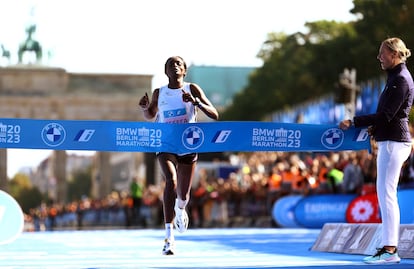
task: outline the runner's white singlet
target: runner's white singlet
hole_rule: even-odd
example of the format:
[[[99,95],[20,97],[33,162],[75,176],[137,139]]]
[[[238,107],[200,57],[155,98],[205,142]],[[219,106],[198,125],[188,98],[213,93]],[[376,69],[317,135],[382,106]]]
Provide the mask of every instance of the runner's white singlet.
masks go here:
[[[171,89],[167,87],[169,86],[164,86],[159,89],[158,104],[158,113],[156,121],[162,123],[192,123],[196,122],[196,110],[191,102],[184,102],[182,99],[182,89],[186,92],[191,93],[190,87],[190,83],[185,83],[183,88],[177,89]]]

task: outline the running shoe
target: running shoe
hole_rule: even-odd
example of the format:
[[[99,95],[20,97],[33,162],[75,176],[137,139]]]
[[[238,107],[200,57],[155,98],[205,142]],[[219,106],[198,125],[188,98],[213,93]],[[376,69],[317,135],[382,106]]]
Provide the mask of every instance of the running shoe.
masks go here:
[[[178,206],[177,200],[174,207],[175,213],[174,224],[177,230],[181,233],[182,233],[187,230],[189,221],[188,215],[185,209],[180,209]]]
[[[397,252],[397,248],[393,253],[387,250],[383,247],[384,248],[377,248],[377,253],[372,256],[367,257],[362,260],[366,263],[373,264],[386,264],[399,263],[401,259],[400,258]]]
[[[166,239],[165,238],[165,242],[162,252],[163,255],[174,255],[174,241]]]

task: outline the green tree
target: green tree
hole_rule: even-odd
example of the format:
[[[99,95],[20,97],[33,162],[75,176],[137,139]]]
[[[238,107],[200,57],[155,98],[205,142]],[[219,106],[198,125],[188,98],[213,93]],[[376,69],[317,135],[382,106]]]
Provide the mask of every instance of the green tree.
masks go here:
[[[371,79],[379,76],[379,65],[376,59],[378,53],[380,42],[389,37],[401,37],[407,45],[414,47],[414,37],[412,34],[412,26],[414,23],[414,16],[412,15],[414,10],[414,1],[410,0],[354,0],[354,8],[350,11],[360,18],[355,24],[355,28],[358,35],[358,44],[352,44],[353,53],[352,57],[355,63],[360,79]]]
[[[271,33],[258,55],[264,62],[263,66],[251,75],[248,86],[241,92],[235,96],[233,104],[221,114],[223,120],[261,120],[271,112],[284,109],[331,91],[339,73],[343,70],[347,55],[339,55],[336,51],[326,49],[335,46],[347,47],[345,44],[356,37],[352,24],[329,21],[320,21],[306,24],[309,32],[305,34],[299,32],[292,35],[286,35],[282,33]]]
[[[26,175],[21,173],[17,173],[9,182],[9,184],[8,188],[10,192],[11,196],[16,197],[20,196],[22,190],[25,189],[30,189],[32,188],[32,184],[29,177]]]
[[[22,189],[19,196],[16,199],[22,208],[22,209],[25,213],[29,213],[31,209],[39,207],[44,199],[44,197],[40,191],[37,187],[32,187],[34,188],[26,189]]]
[[[14,197],[21,207],[24,212],[28,213],[31,208],[35,208],[40,205],[43,198],[41,193],[37,187],[33,187],[30,179],[26,174],[17,173],[9,183],[8,187],[10,191],[10,195]]]
[[[68,199],[74,201],[72,200],[77,200],[81,199],[82,196],[85,195],[89,196],[91,194],[92,180],[92,167],[87,168],[89,169],[79,170],[74,172],[71,179],[69,180],[68,185]]]
[[[281,33],[270,33],[258,55],[263,61],[263,66],[257,69],[251,77],[245,89],[235,96],[232,104],[221,115],[222,120],[263,120],[266,116],[273,112],[282,110],[318,97],[327,93],[335,93],[335,85],[344,68],[356,68],[358,81],[365,81],[381,76],[377,56],[380,42],[388,37],[398,36],[404,40],[408,47],[414,46],[414,37],[411,33],[414,22],[414,16],[410,15],[414,12],[414,0],[354,0],[354,7],[350,12],[356,15],[356,20],[348,23],[341,23],[333,21],[319,21],[306,23],[307,32],[288,35]]]

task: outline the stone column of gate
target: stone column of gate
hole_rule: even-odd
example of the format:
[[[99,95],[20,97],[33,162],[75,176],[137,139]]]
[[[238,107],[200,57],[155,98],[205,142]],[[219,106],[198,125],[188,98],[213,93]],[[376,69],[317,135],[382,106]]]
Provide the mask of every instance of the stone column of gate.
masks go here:
[[[101,151],[96,153],[92,175],[92,184],[91,197],[100,199],[104,197],[109,194],[112,190],[111,169],[110,160],[111,152],[105,152]]]
[[[7,191],[7,184],[8,180],[7,175],[7,149],[0,149],[0,189],[6,191]]]
[[[66,166],[67,156],[66,151],[62,150],[57,150],[53,152],[52,160],[53,174],[53,175],[56,180],[56,202],[60,203],[64,203],[68,202],[67,199],[67,185]]]

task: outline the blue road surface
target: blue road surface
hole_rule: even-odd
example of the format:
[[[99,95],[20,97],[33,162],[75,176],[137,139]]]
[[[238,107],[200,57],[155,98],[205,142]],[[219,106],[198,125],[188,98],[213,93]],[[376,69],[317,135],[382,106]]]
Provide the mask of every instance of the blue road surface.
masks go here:
[[[285,268],[294,269],[298,268],[321,269],[330,268],[343,269],[366,268],[414,268],[414,259],[403,259],[401,263],[392,266],[376,265],[367,265],[361,262],[364,256],[334,253],[309,251],[319,234],[319,229],[233,228],[229,229],[191,229],[182,234],[176,233],[176,256],[165,256],[161,255],[164,237],[163,229],[72,231],[35,232],[25,232],[14,241],[8,244],[0,245],[0,269],[33,269],[66,268],[81,269],[166,268],[222,268],[226,269],[267,268]]]

